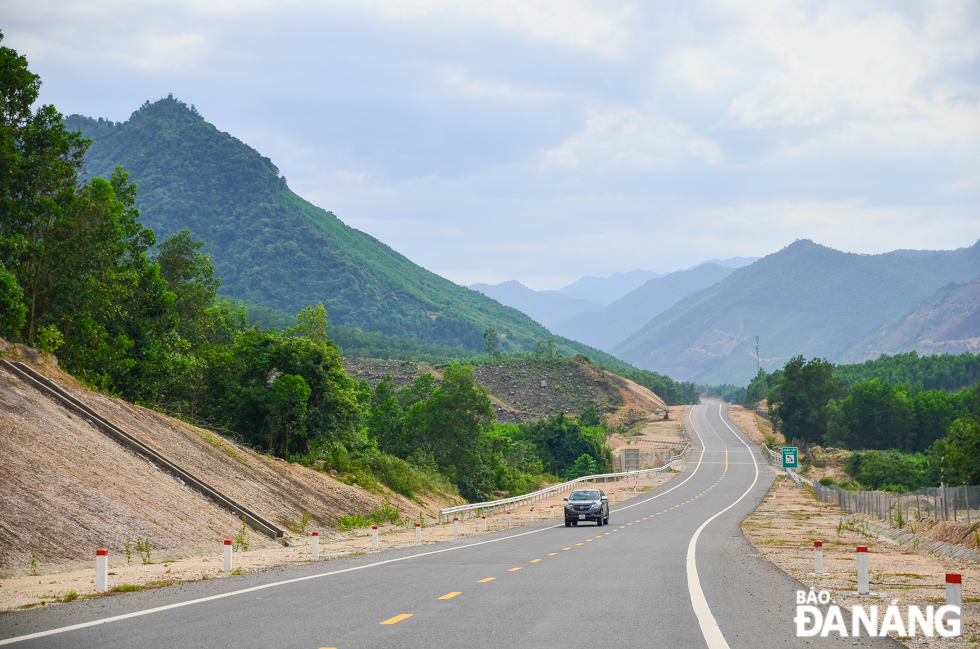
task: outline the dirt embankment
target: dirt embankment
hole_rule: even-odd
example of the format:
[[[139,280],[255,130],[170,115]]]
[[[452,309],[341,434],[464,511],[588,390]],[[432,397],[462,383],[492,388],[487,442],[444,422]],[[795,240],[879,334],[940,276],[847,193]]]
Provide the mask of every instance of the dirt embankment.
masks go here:
[[[558,359],[553,361],[539,360],[505,361],[498,364],[474,366],[477,383],[489,388],[498,420],[502,422],[521,422],[541,418],[560,413],[577,414],[594,404],[602,415],[612,415],[623,409],[629,394],[611,379],[626,380],[599,372],[588,363],[577,359]],[[344,368],[354,379],[367,381],[373,388],[390,372],[397,386],[408,385],[423,373],[430,373],[440,380],[442,372],[425,363],[420,363],[358,358],[345,358]],[[640,397],[653,405],[660,399],[647,389],[647,395]],[[638,392],[646,389],[628,382],[635,386]]]
[[[30,571],[32,554],[45,569],[91,559],[95,548],[106,547],[116,556],[123,553],[126,539],[148,538],[157,554],[193,553],[195,548],[210,547],[226,538],[234,538],[241,525],[240,519],[99,432],[95,427],[7,371],[0,369],[0,516],[0,571]],[[339,516],[372,512],[386,502],[399,507],[403,515],[431,517],[445,501],[432,497],[425,507],[384,489],[378,494],[341,483],[329,475],[262,455],[220,436],[144,408],[89,391],[47,359],[27,349],[0,342],[7,359],[27,362],[82,402],[178,465],[287,530],[309,512],[309,529],[334,527]],[[259,546],[273,542],[259,539]]]
[[[819,501],[810,490],[789,487],[785,481],[777,480],[775,487],[766,498],[767,502],[742,522],[743,533],[761,555],[815,591],[828,590],[841,606],[898,604],[903,611],[907,605],[936,606],[945,602],[945,572],[959,572],[963,578],[964,626],[962,639],[928,638],[928,646],[946,648],[963,646],[965,640],[980,636],[980,563],[955,559],[907,544],[902,544],[874,531],[862,533],[864,516],[850,514],[833,505]],[[871,597],[859,597],[856,592],[856,548],[859,544],[868,547]],[[816,539],[823,542],[823,575],[814,575],[813,547]],[[956,537],[948,524],[939,523],[934,534],[938,536],[945,531]],[[909,646],[920,646],[924,639],[904,639]],[[881,525],[881,521],[867,516],[870,525]],[[920,527],[916,533],[921,535],[925,531]]]

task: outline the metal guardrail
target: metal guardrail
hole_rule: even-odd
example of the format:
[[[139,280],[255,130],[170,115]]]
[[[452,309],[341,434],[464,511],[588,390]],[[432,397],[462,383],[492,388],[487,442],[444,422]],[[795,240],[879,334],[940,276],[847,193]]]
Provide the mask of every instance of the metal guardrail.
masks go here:
[[[220,506],[229,510],[237,516],[242,515],[251,528],[274,539],[283,538],[285,531],[219,491],[180,467],[146,445],[131,434],[116,426],[64,390],[54,382],[22,363],[0,359],[0,366],[5,367],[30,386],[53,396],[67,408],[85,419],[101,432],[123,446],[143,456],[160,468],[194,489]]]
[[[446,522],[450,521],[450,515],[462,513],[468,516],[484,515],[485,512],[496,513],[503,511],[504,507],[511,505],[516,508],[546,499],[554,495],[571,490],[574,485],[589,482],[594,482],[601,479],[605,482],[614,479],[634,477],[650,477],[650,474],[658,474],[669,470],[675,462],[682,460],[684,456],[691,448],[690,443],[685,443],[681,453],[670,458],[665,464],[660,467],[650,469],[585,476],[546,488],[538,491],[509,498],[457,506],[438,510],[439,523],[443,523],[443,516],[446,515]]]

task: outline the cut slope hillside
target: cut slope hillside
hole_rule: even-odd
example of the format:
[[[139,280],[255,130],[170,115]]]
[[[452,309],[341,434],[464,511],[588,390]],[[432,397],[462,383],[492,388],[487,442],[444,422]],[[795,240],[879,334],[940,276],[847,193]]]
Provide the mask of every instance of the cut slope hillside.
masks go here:
[[[737,271],[711,287],[695,292],[660,314],[616,348],[616,355],[631,363],[681,380],[693,380],[703,383],[744,385],[756,374],[755,337],[759,336],[762,369],[777,369],[793,356],[822,357],[836,363],[856,344],[948,283],[968,281],[980,276],[980,243],[953,251],[898,251],[877,255],[846,254],[804,239]]]
[[[708,263],[685,271],[678,271],[659,278],[651,279],[638,288],[598,311],[583,313],[553,325],[552,329],[561,335],[606,351],[610,351],[658,314],[662,312],[692,292],[712,285],[730,275],[734,269]]]
[[[980,353],[980,279],[969,283],[947,285],[912,310],[874,333],[855,347],[844,361],[854,363],[876,359],[882,354],[891,355],[917,351],[920,356],[944,354]]]
[[[110,439],[93,426],[0,367],[0,484],[0,569],[29,568],[31,552],[36,552],[39,561],[49,565],[91,560],[93,548],[106,547],[116,556],[123,553],[126,538],[149,538],[156,552],[215,547],[238,532],[241,520]],[[337,481],[325,473],[261,455],[220,436],[123,401],[93,393],[26,348],[0,343],[7,359],[26,362],[102,416],[133,435],[164,456],[281,527],[289,529],[291,520],[301,520],[304,511],[312,514],[311,529],[333,527],[340,516],[373,511],[386,501],[401,507],[402,513],[416,518],[422,507],[390,491],[376,494]],[[444,501],[434,498],[428,516]],[[253,533],[252,540],[267,541]]]
[[[154,230],[159,240],[186,227],[205,244],[225,295],[293,314],[320,300],[327,307],[331,324],[482,351],[482,332],[491,325],[500,331],[503,349],[533,349],[536,341],[552,337],[546,329],[522,313],[420,267],[375,238],[345,225],[334,214],[314,206],[292,192],[271,160],[206,121],[194,108],[170,97],[142,105],[125,123],[115,123],[74,115],[66,119],[66,125],[94,141],[84,160],[87,174],[106,177],[119,164],[139,186],[138,204],[143,225]]]

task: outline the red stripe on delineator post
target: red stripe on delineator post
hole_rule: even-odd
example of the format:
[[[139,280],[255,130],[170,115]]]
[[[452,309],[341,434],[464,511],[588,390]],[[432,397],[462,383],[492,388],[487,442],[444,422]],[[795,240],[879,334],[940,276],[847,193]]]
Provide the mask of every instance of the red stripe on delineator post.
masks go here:
[[[97,549],[96,556],[96,592],[105,592],[107,589],[108,567],[108,549]]]
[[[319,560],[319,533],[315,531],[311,533],[311,542],[312,560]]]
[[[814,561],[815,569],[814,571],[817,576],[822,575],[822,541],[817,539],[814,543]]]
[[[869,574],[868,551],[867,546],[857,546],[857,583],[859,595],[867,595],[870,593],[869,582]]]
[[[956,619],[962,621],[962,574],[955,572],[948,572],[946,575],[946,582],[945,586],[946,592],[946,606],[953,606],[957,608],[957,612],[947,614],[947,619]],[[959,624],[960,630],[960,635],[962,635],[962,623]]]

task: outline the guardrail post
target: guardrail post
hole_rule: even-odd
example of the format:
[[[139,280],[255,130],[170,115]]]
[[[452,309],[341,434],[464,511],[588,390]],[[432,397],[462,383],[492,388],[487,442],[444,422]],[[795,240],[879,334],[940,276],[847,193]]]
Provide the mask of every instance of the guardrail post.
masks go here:
[[[233,559],[233,551],[232,542],[229,538],[224,541],[224,572],[229,573],[232,571]]]
[[[319,533],[315,530],[311,535],[311,540],[312,556],[313,560],[319,560]]]
[[[857,546],[857,582],[859,595],[867,595],[870,593],[869,584],[869,574],[868,551],[867,546]]]
[[[417,543],[421,542],[421,525],[420,523],[416,523],[415,528],[415,539]]]
[[[454,517],[454,535],[458,536],[459,534],[459,521],[458,517]]]
[[[97,549],[96,558],[96,592],[105,592],[107,589],[108,567],[108,553],[107,549]]]
[[[822,541],[817,539],[814,543],[814,555],[815,575],[822,575]]]
[[[508,510],[506,513],[506,521],[507,527],[511,527],[511,512]]]
[[[946,575],[946,606],[957,606],[957,613],[949,613],[946,620],[956,619],[962,621],[962,574],[955,572],[948,572]],[[959,625],[960,633],[956,635],[962,635],[962,622]]]
[[[375,549],[379,548],[378,541],[378,525],[372,525],[372,548]]]
[[[442,510],[439,510],[438,515],[438,524],[441,524],[442,522]]]

